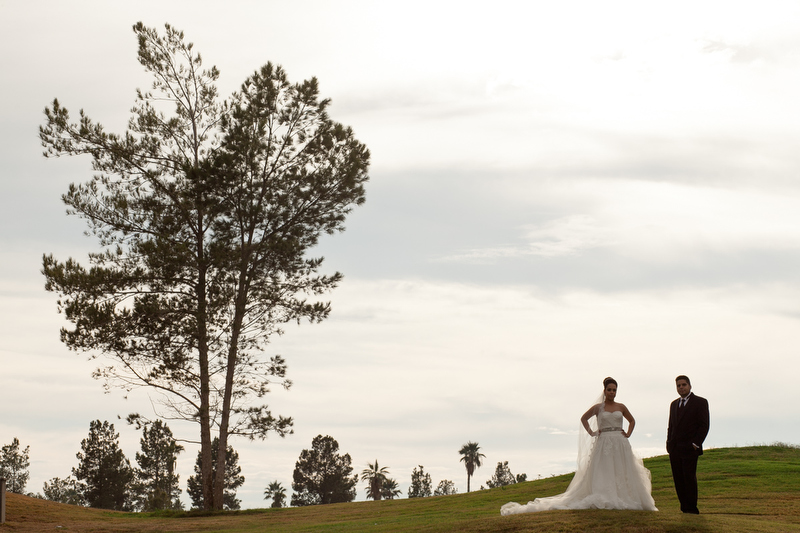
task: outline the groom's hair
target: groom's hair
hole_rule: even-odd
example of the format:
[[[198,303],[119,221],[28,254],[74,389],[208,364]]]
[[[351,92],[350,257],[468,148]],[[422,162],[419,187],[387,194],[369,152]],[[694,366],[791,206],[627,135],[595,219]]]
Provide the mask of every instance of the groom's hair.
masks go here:
[[[687,376],[683,375],[680,375],[676,377],[676,383],[681,380],[685,380],[690,387],[691,385],[690,379]]]

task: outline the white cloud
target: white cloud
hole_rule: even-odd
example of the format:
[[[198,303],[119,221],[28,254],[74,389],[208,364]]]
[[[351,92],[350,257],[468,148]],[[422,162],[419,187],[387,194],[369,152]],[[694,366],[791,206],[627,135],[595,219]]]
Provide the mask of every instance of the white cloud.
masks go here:
[[[442,257],[440,261],[489,261],[530,256],[552,257],[567,255],[573,255],[590,248],[606,246],[611,244],[603,234],[606,230],[598,225],[597,221],[588,215],[574,215],[553,220],[537,226],[526,226],[522,238],[527,243],[519,245],[510,245],[475,249]]]
[[[564,216],[519,228],[514,244],[501,244],[459,251],[442,256],[439,261],[493,262],[529,256],[545,257],[576,256],[593,249],[604,249],[620,256],[640,262],[668,263],[689,261],[712,254],[737,254],[762,251],[800,250],[800,213],[797,209],[799,194],[787,191],[770,192],[748,189],[722,189],[673,183],[618,180],[571,180],[567,185],[534,183],[529,188],[542,190],[551,187],[549,197],[574,195],[577,204],[590,208],[590,212]],[[586,205],[585,198],[592,199],[592,205]]]

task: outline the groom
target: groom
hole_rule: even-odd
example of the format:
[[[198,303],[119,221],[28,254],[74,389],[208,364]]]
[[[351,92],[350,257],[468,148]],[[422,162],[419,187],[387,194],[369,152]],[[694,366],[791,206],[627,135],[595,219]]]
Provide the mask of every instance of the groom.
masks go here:
[[[703,454],[702,444],[709,430],[710,418],[707,400],[691,393],[691,386],[689,378],[683,374],[676,378],[676,388],[680,397],[671,403],[666,446],[669,455],[673,478],[682,513],[700,514],[697,505],[698,493],[696,471],[698,457]]]

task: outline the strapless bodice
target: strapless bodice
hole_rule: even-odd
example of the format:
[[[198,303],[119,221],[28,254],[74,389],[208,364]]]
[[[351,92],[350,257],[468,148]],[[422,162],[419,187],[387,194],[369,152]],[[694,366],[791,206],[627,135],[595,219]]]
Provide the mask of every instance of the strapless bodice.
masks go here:
[[[612,428],[621,428],[622,424],[623,416],[622,412],[620,411],[613,412],[601,411],[598,416],[598,425],[600,430]]]

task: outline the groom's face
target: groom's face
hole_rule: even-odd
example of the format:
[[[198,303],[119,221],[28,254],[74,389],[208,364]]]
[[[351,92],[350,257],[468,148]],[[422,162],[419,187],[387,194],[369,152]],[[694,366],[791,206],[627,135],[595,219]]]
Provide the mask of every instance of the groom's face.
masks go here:
[[[676,380],[676,386],[678,394],[682,397],[686,397],[691,391],[691,387],[689,383],[685,380]]]

